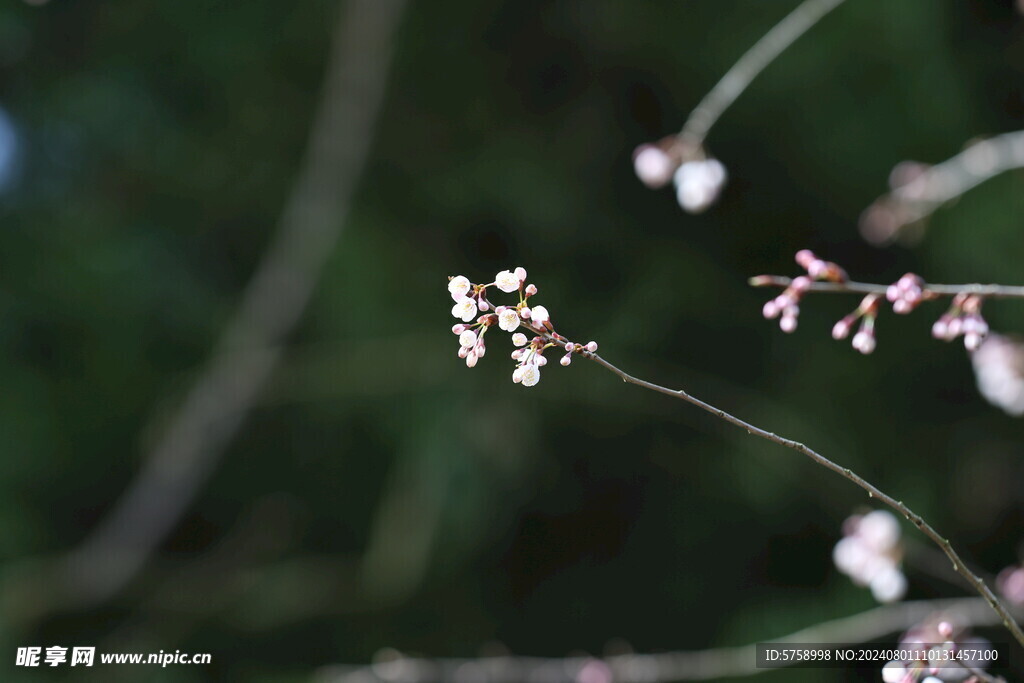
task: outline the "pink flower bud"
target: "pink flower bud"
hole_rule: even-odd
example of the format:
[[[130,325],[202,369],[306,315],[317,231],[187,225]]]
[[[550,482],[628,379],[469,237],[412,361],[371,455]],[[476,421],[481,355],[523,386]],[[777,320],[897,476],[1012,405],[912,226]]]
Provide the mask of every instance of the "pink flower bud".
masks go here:
[[[565,355],[561,358],[560,363],[563,366],[569,366],[572,360],[572,354],[570,353]]]
[[[596,341],[589,341],[585,347],[586,351],[591,353],[595,353],[598,349],[598,345]]]
[[[896,283],[888,286],[886,290],[886,299],[891,302],[897,301],[901,296],[901,292],[899,287]]]
[[[481,299],[478,302],[478,310],[482,312],[489,311],[489,306],[485,300]]]
[[[526,280],[527,275],[527,271],[522,267],[518,267],[514,271],[514,275],[522,282]]]
[[[804,249],[797,252],[795,256],[796,263],[805,269],[808,269],[811,263],[817,259],[813,252],[807,249]]]
[[[537,287],[533,284],[529,284],[525,289],[525,294],[527,297],[536,295],[538,291]]]
[[[800,276],[793,279],[790,286],[794,293],[801,294],[809,289],[812,282],[810,278],[806,276]]]
[[[522,380],[522,376],[524,372],[524,368],[522,366],[518,366],[512,375],[512,379],[514,383],[518,383]]]
[[[797,327],[797,316],[790,314],[788,312],[782,316],[780,320],[780,329],[786,333],[792,333]]]
[[[832,329],[832,337],[836,340],[841,340],[846,338],[852,330],[852,321],[847,317],[845,317],[837,322]]]
[[[534,355],[534,363],[538,366],[543,366],[547,364],[547,358],[538,353]]]
[[[501,305],[497,306],[496,305],[494,312],[499,315],[507,309],[507,306]]]
[[[649,188],[656,189],[663,187],[671,181],[676,168],[676,164],[671,157],[658,147],[647,143],[636,148],[633,156],[634,170],[638,178]]]
[[[530,308],[526,306],[523,306],[520,311],[520,317],[524,319],[530,319],[532,313]]]
[[[460,358],[466,358],[470,352],[472,347],[464,346],[459,349],[458,356]]]
[[[474,350],[478,357],[483,358],[486,352],[486,347],[484,343],[483,339],[480,339],[477,344]]]
[[[451,328],[453,334],[459,335],[468,328],[462,324],[456,324]]]
[[[866,331],[861,330],[855,335],[852,342],[853,348],[866,355],[872,353],[876,347],[876,341],[874,335]]]
[[[511,358],[514,360],[519,360],[525,353],[526,349],[521,348],[514,350],[511,354]]]
[[[779,316],[780,310],[774,300],[770,300],[764,304],[762,311],[763,317],[767,319],[773,319]]]
[[[893,312],[900,314],[909,314],[913,309],[913,304],[906,299],[901,298],[893,301]]]
[[[478,359],[478,355],[474,352],[470,352],[466,357],[466,365],[470,368],[474,367],[477,363]]]
[[[819,279],[825,277],[829,271],[828,264],[824,261],[819,259],[815,259],[808,265],[807,270],[809,276],[815,279]]]
[[[564,347],[566,352],[568,353],[572,353],[575,349],[575,345],[571,342],[567,342]]]
[[[938,632],[941,637],[948,640],[952,637],[953,633],[953,628],[951,624],[947,621],[943,621],[938,624],[937,629]]]

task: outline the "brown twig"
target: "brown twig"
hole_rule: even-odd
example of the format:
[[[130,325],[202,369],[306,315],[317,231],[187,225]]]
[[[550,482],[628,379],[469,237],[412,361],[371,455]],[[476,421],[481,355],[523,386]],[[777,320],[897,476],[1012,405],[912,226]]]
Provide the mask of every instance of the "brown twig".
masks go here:
[[[840,475],[866,491],[870,497],[892,508],[901,514],[939,547],[951,562],[952,566],[991,607],[1019,644],[1024,648],[1024,633],[1013,617],[984,581],[970,570],[948,540],[940,534],[919,515],[902,502],[890,496],[851,470],[836,463],[803,444],[762,429],[704,401],[691,395],[682,389],[675,390],[631,376],[595,353],[584,352],[583,354],[601,366],[619,376],[624,382],[686,401],[745,431],[749,434],[796,451],[806,456],[816,463]]]

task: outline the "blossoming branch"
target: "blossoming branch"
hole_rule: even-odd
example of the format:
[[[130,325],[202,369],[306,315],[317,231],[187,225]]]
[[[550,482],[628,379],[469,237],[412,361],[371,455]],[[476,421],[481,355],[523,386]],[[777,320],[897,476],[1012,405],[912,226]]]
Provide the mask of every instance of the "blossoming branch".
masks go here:
[[[513,382],[529,387],[537,384],[540,379],[540,370],[547,362],[544,352],[552,348],[562,348],[566,353],[560,360],[561,365],[568,366],[575,354],[594,353],[599,346],[593,340],[585,344],[574,343],[556,332],[547,309],[541,305],[530,306],[529,299],[537,294],[537,286],[526,283],[527,272],[523,267],[518,267],[513,270],[503,270],[496,275],[494,281],[487,284],[473,284],[466,277],[459,275],[449,279],[448,290],[455,303],[451,311],[453,316],[462,320],[463,324],[455,324],[451,331],[459,337],[460,348],[457,357],[464,358],[468,367],[474,367],[479,359],[485,355],[486,349],[484,338],[488,330],[496,324],[503,331],[512,333],[512,342],[516,348],[510,356],[518,363],[512,375]],[[518,293],[518,304],[494,306],[486,297],[489,286],[507,294]],[[532,339],[518,331],[521,327],[533,333]]]
[[[474,284],[464,276],[449,277],[448,290],[454,302],[451,313],[463,323],[454,325],[451,331],[459,336],[460,348],[458,355],[472,368],[485,353],[484,335],[495,325],[513,335],[513,341],[518,347],[512,357],[518,362],[512,381],[533,387],[540,379],[540,367],[546,364],[545,351],[558,347],[566,352],[560,363],[567,366],[575,355],[581,355],[615,374],[624,382],[686,401],[751,434],[796,451],[860,487],[873,499],[886,505],[900,514],[937,545],[951,562],[952,566],[989,605],[1018,643],[1024,647],[1024,633],[1012,615],[984,580],[971,571],[949,541],[903,502],[893,497],[851,470],[838,464],[805,445],[756,426],[692,395],[681,389],[675,390],[632,376],[598,355],[596,342],[578,344],[557,333],[546,308],[529,304],[529,299],[537,294],[537,286],[527,283],[525,268],[500,271],[494,281],[486,284]],[[845,272],[834,264],[822,261],[809,252],[801,252],[800,262],[812,277],[836,284],[847,282]],[[487,291],[491,287],[518,297],[517,304],[496,306],[488,300]],[[778,314],[795,318],[794,301],[777,302]],[[521,326],[534,334],[532,341],[516,331]],[[801,296],[810,288],[799,288]],[[904,298],[916,298],[904,292]]]

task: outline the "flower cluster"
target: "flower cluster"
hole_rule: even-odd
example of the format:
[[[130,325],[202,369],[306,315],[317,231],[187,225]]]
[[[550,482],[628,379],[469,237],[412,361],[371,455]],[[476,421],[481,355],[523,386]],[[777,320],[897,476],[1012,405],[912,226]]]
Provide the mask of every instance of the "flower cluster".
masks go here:
[[[932,655],[931,659],[908,660],[893,660],[884,665],[881,672],[884,683],[953,683],[977,681],[977,677],[963,665],[954,653],[960,652],[964,663],[979,669],[985,668],[987,663],[983,658],[971,656],[970,650],[988,650],[992,645],[985,639],[971,635],[966,629],[958,628],[952,618],[948,615],[937,613],[910,629],[901,638],[897,650],[909,652],[926,652]]]
[[[512,342],[517,348],[510,354],[517,364],[512,376],[513,382],[532,387],[540,381],[541,368],[548,363],[544,352],[552,348],[559,348],[565,352],[560,361],[561,366],[569,366],[574,355],[591,355],[597,351],[597,343],[578,344],[570,341],[555,331],[548,310],[542,305],[530,305],[529,299],[538,293],[536,285],[526,283],[527,272],[524,268],[518,267],[513,270],[503,270],[496,275],[494,281],[487,284],[474,284],[462,275],[449,278],[448,289],[453,300],[452,315],[464,322],[452,326],[452,332],[458,336],[460,347],[457,357],[465,359],[467,367],[474,367],[486,351],[484,339],[486,333],[493,326],[512,334]],[[518,293],[518,303],[512,306],[491,304],[486,293],[492,287],[505,293]],[[527,330],[532,336],[519,332],[520,328]]]
[[[808,291],[812,282],[816,280],[835,282],[844,282],[848,279],[844,270],[835,264],[819,259],[809,250],[798,251],[795,261],[807,271],[807,275],[794,278],[788,287],[779,295],[765,304],[762,310],[763,316],[767,319],[779,318],[780,329],[785,332],[790,333],[796,329],[799,312],[799,303],[804,294]]]
[[[954,298],[949,310],[936,321],[932,328],[932,334],[935,338],[947,341],[951,341],[962,335],[964,339],[964,345],[970,352],[979,348],[982,341],[989,331],[988,324],[981,315],[982,300],[980,296],[965,293],[961,293]]]
[[[855,584],[869,587],[876,600],[883,603],[893,602],[901,599],[906,590],[907,582],[900,568],[902,557],[901,531],[896,517],[885,510],[876,510],[863,515],[852,515],[843,524],[844,536],[834,547],[833,560],[837,568],[852,579]]]
[[[700,213],[712,205],[717,198],[727,179],[726,168],[717,160],[706,156],[703,150],[696,150],[684,145],[673,135],[656,144],[643,144],[636,149],[633,156],[634,168],[637,177],[650,189],[658,189],[667,185],[670,181],[674,183],[678,203],[688,213]]]

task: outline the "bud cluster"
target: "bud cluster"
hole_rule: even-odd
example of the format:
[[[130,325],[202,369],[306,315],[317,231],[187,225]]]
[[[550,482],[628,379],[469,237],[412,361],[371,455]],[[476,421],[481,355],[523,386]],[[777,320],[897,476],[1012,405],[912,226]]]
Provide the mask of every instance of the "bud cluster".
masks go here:
[[[876,600],[883,603],[893,602],[901,599],[906,590],[907,582],[900,568],[903,553],[899,523],[894,515],[884,510],[876,510],[863,515],[852,515],[843,524],[844,537],[833,548],[833,560],[837,568],[852,579],[855,584],[869,587]]]
[[[789,333],[796,329],[799,312],[799,303],[804,294],[808,291],[812,282],[816,280],[822,280],[834,282],[845,282],[847,278],[846,273],[836,264],[819,259],[809,250],[798,251],[795,258],[797,263],[807,271],[807,275],[794,278],[787,288],[779,295],[765,304],[762,310],[763,316],[767,319],[779,318],[780,330]]]
[[[529,299],[538,293],[536,285],[526,283],[527,272],[524,268],[518,267],[513,270],[503,270],[496,275],[493,282],[486,284],[474,284],[462,275],[449,277],[448,290],[454,302],[451,315],[464,321],[452,327],[452,332],[458,336],[460,347],[457,357],[465,359],[467,367],[473,367],[486,352],[484,336],[493,325],[512,334],[512,342],[517,347],[510,357],[518,362],[512,376],[513,382],[528,386],[535,386],[540,380],[540,368],[548,363],[543,353],[550,348],[559,348],[565,352],[560,361],[561,366],[569,366],[574,355],[593,355],[599,346],[593,341],[586,344],[573,343],[555,331],[548,310],[542,305],[530,306]],[[518,303],[514,305],[494,305],[487,299],[487,290],[492,287],[506,293],[518,293]],[[520,327],[533,334],[532,338],[519,331]]]
[[[832,337],[837,340],[845,339],[849,335],[854,323],[860,320],[860,326],[852,341],[852,347],[856,350],[865,355],[873,352],[876,346],[876,341],[874,331],[875,323],[878,313],[880,296],[876,294],[869,294],[863,298],[860,304],[854,311],[843,318],[834,325],[832,331]]]
[[[832,338],[839,340],[847,338],[853,330],[854,324],[860,321],[860,325],[852,340],[852,348],[864,354],[871,354],[876,348],[875,327],[883,292],[895,313],[908,314],[921,303],[941,296],[919,276],[913,273],[907,273],[894,283],[886,287],[849,282],[845,271],[834,263],[822,260],[808,250],[801,250],[796,255],[796,262],[806,270],[807,274],[790,280],[768,275],[751,278],[750,282],[754,287],[787,284],[782,294],[766,303],[762,311],[765,318],[772,319],[779,317],[781,330],[788,332],[795,330],[801,297],[812,291],[853,292],[869,292],[854,311],[837,322],[832,329]],[[948,311],[932,326],[933,337],[950,341],[963,335],[965,347],[970,351],[978,350],[990,329],[981,314],[982,296],[968,291],[962,291],[955,295]],[[836,283],[829,286],[814,286],[815,280]],[[947,293],[953,288],[934,286]]]
[[[989,330],[989,326],[981,314],[982,298],[976,295],[961,293],[954,298],[949,310],[936,321],[932,328],[932,334],[935,338],[947,341],[951,341],[962,335],[964,339],[964,345],[970,352],[978,349]]]
[[[657,143],[640,145],[634,152],[633,159],[635,174],[650,189],[659,189],[673,182],[678,202],[687,213],[700,213],[712,205],[717,198],[727,179],[726,169],[718,160],[706,156],[704,151],[684,144],[675,136],[670,136]]]

